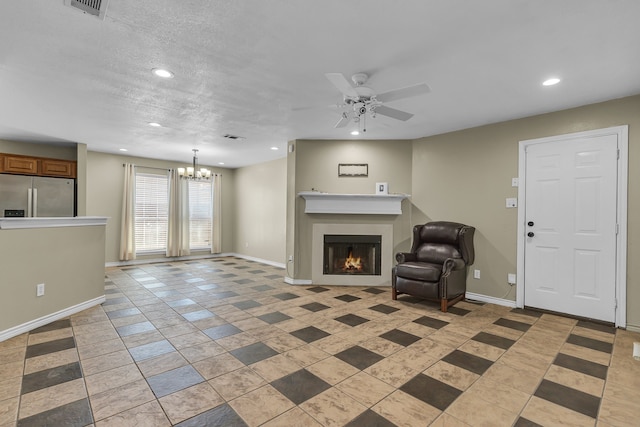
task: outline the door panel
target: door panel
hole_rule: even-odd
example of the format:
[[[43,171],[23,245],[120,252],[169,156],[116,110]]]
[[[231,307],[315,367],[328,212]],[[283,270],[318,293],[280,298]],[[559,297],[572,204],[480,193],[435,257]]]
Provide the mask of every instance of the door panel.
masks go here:
[[[534,222],[533,226],[526,226],[526,232],[534,235],[525,239],[525,305],[607,321],[615,321],[616,251],[617,155],[617,135],[576,138],[535,144],[526,147],[526,222]]]

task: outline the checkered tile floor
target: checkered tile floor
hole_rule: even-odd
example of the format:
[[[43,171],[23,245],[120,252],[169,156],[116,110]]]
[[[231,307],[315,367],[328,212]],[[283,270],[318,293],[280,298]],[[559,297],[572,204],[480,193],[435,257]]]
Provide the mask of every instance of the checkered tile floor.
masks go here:
[[[406,296],[392,302],[388,288],[364,287],[300,287],[284,285],[282,269],[231,257],[204,260],[108,269],[105,282],[107,301],[102,305],[0,343],[0,426],[319,426],[559,426],[632,426],[640,419],[640,363],[631,358],[632,343],[640,340],[640,334],[552,315],[485,304],[459,303],[446,314],[439,311],[437,305]]]

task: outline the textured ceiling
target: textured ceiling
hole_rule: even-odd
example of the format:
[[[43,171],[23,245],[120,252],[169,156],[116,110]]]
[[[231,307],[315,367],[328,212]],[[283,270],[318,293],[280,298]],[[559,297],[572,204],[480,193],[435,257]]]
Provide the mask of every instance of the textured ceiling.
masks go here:
[[[134,156],[191,161],[191,148],[199,148],[201,164],[239,167],[285,156],[287,141],[295,139],[350,139],[350,127],[333,129],[341,112],[329,105],[341,103],[341,95],[323,74],[369,72],[369,86],[378,93],[423,82],[432,88],[428,95],[391,102],[387,105],[416,114],[406,123],[381,116],[368,120],[365,139],[402,139],[426,136],[640,93],[640,0],[405,0],[401,1],[363,0],[227,0],[110,0],[104,21],[78,11],[59,0],[0,1],[0,139],[60,143],[65,141],[85,143],[91,151],[119,153],[121,147]],[[153,67],[164,67],[176,73],[173,79],[161,80],[150,73]],[[541,81],[553,75],[563,79],[558,86],[542,87]],[[242,136],[239,140],[224,139],[224,133]],[[163,124],[161,128],[149,127],[149,121]]]

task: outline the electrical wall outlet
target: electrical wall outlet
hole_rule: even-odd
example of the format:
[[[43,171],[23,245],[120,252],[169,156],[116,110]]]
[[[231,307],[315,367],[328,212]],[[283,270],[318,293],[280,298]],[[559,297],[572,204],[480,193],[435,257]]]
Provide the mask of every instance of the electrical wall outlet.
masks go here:
[[[43,283],[39,283],[41,284],[37,284],[36,289],[36,296],[43,296],[45,293],[45,284]]]
[[[293,255],[289,255],[288,257],[288,261],[293,261],[294,257],[293,259]]]
[[[474,271],[473,277],[474,275],[474,279],[480,279],[480,270],[476,269]]]
[[[508,283],[512,285],[515,285],[516,283],[516,274],[508,274]]]

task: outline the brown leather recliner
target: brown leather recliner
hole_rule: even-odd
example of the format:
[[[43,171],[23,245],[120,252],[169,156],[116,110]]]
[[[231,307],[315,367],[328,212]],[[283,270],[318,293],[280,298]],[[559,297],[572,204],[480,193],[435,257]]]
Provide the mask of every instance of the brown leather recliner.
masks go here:
[[[473,242],[475,228],[463,224],[452,222],[439,221],[413,227],[413,241],[411,251],[407,253],[396,253],[397,264],[392,271],[392,299],[396,300],[398,294],[407,294],[440,302],[441,311],[446,312],[448,307],[464,299],[466,290],[466,279],[468,266],[473,264],[475,256]]]

